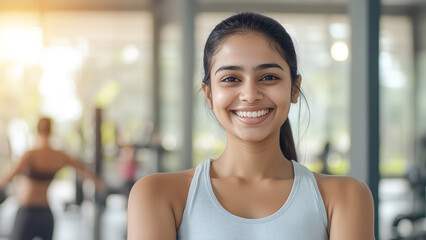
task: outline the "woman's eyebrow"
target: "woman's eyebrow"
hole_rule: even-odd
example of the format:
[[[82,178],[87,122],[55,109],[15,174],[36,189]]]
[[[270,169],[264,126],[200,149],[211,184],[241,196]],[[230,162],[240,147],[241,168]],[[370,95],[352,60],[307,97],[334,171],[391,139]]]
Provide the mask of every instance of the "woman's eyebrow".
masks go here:
[[[257,71],[270,68],[278,68],[282,70],[283,71],[285,70],[279,65],[275,63],[265,63],[267,64],[262,64],[255,67],[254,70]]]
[[[220,71],[228,70],[232,70],[243,71],[244,69],[243,67],[239,66],[227,65],[225,65],[220,67],[216,70],[215,74],[216,74]]]
[[[264,63],[266,64],[261,64],[253,68],[256,72],[257,71],[270,68],[278,68],[284,71],[284,69],[279,65],[275,63]],[[215,72],[216,75],[219,71],[229,70],[240,71],[244,71],[244,68],[240,66],[229,65],[226,65],[219,67]]]

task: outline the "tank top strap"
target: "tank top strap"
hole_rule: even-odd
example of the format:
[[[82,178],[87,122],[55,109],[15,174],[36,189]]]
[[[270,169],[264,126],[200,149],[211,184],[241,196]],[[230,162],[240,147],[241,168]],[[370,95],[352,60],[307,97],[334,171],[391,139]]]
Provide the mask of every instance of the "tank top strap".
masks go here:
[[[185,218],[190,215],[193,210],[196,199],[196,193],[201,191],[204,190],[199,188],[203,188],[204,180],[203,176],[204,176],[206,169],[208,169],[209,165],[210,165],[211,159],[209,159],[197,165],[192,179],[191,182],[187,197],[186,205],[184,210],[183,217],[184,218]]]
[[[306,193],[311,193],[314,198],[316,210],[320,215],[325,226],[327,226],[328,222],[326,210],[322,196],[319,190],[319,188],[315,177],[311,170],[310,170],[305,166],[293,160],[292,160],[294,168],[295,174],[295,175],[299,175],[301,187],[307,189],[311,189]]]

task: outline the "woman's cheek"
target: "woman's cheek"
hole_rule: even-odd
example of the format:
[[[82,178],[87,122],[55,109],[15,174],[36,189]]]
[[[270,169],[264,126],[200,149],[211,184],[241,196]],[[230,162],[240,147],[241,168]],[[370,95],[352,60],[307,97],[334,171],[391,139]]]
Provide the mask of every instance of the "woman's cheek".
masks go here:
[[[214,94],[213,99],[213,105],[215,105],[215,103],[217,107],[224,108],[228,107],[231,103],[232,105],[232,97],[230,93],[227,92],[229,91],[225,91],[221,90],[223,91],[218,91]]]

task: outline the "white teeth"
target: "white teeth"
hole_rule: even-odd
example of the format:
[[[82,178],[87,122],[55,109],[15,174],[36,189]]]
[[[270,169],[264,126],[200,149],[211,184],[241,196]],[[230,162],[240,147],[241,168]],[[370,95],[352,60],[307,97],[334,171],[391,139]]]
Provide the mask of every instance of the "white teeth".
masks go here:
[[[246,117],[253,118],[260,117],[266,115],[269,111],[269,109],[265,110],[255,111],[236,111],[236,114],[240,117]]]

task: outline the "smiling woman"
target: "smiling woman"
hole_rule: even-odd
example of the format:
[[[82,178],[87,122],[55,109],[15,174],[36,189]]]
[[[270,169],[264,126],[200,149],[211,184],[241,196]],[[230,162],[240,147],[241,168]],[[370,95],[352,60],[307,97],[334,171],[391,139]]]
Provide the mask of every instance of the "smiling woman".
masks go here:
[[[207,39],[204,52],[204,77],[201,84],[207,103],[226,132],[227,142],[224,152],[215,160],[210,159],[203,162],[195,168],[180,172],[155,174],[144,177],[135,184],[130,195],[128,214],[128,240],[153,239],[284,239],[289,240],[312,239],[343,239],[347,240],[374,239],[373,205],[370,191],[366,185],[355,178],[331,176],[314,173],[298,162],[288,115],[292,104],[298,101],[302,79],[298,72],[296,55],[291,38],[281,24],[268,17],[253,13],[242,13],[230,17],[218,24]]]
[[[208,103],[215,113],[219,121],[226,130],[228,138],[245,136],[247,141],[260,141],[276,129],[283,125],[283,129],[290,123],[281,124],[286,121],[289,112],[290,102],[296,103],[301,79],[298,75],[293,80],[290,75],[290,68],[279,52],[270,47],[268,40],[262,34],[254,32],[242,32],[242,33],[228,37],[219,50],[212,59],[211,72],[214,72],[209,79],[205,79],[202,86],[207,98]],[[282,146],[283,153],[287,158],[296,160],[294,145],[290,148]],[[253,117],[259,111],[264,111],[265,115]],[[240,111],[247,116],[236,114]],[[254,46],[253,51],[246,51]],[[275,132],[277,139],[279,132]],[[230,128],[231,123],[234,127]]]

